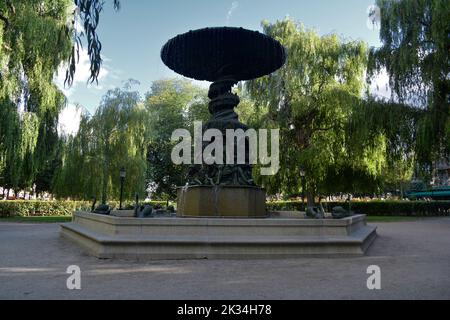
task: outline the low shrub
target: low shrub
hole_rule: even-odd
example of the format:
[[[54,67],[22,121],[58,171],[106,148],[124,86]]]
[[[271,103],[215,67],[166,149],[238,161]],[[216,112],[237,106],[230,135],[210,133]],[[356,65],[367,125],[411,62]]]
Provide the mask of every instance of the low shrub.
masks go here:
[[[90,210],[91,204],[86,201],[55,201],[15,200],[13,201],[0,201],[0,217],[21,216],[64,216],[71,215],[75,211]]]
[[[358,202],[351,202],[350,207],[355,213],[364,214],[371,216],[408,216],[415,217],[438,216],[450,216],[450,201],[433,201],[429,202],[421,201],[378,201]],[[35,216],[69,216],[76,211],[91,211],[92,202],[86,201],[56,201],[20,200],[18,201],[0,201],[0,217],[5,217],[20,216],[24,217]],[[267,208],[271,211],[305,211],[305,205],[300,201],[279,201],[277,202],[267,202]],[[326,212],[331,212],[332,207],[339,206],[349,210],[349,202],[322,202]],[[144,203],[157,207],[166,207],[167,201],[151,201]],[[135,204],[131,201],[127,201],[123,203],[123,208],[133,208]],[[112,209],[117,209],[119,206],[119,201],[110,201],[109,204]],[[174,206],[171,201],[168,206]]]
[[[418,217],[435,216],[450,216],[450,201],[433,201],[429,202],[423,201],[384,201],[379,200],[375,201],[355,201],[350,203],[350,209],[356,213],[363,214],[370,216],[414,216]],[[267,205],[268,209],[272,211],[305,211],[305,205],[300,201],[280,201],[276,202],[268,202]],[[323,202],[322,204],[326,212],[331,212],[333,207],[340,206],[348,210],[349,206],[349,202]]]
[[[13,201],[0,201],[0,217],[8,217],[19,216],[23,217],[38,216],[69,216],[76,211],[90,211],[92,206],[92,202],[86,201],[51,201],[29,200],[15,200]],[[164,207],[168,203],[165,201],[152,201],[144,203],[154,206],[158,205]],[[119,207],[119,201],[110,201],[108,203],[113,210]],[[130,201],[123,202],[123,208],[134,208],[134,203]]]

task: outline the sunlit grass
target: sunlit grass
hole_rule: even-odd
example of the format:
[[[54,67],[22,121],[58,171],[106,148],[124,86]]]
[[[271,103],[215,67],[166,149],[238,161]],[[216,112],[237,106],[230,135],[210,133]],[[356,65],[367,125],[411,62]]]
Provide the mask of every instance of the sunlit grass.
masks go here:
[[[28,223],[62,223],[69,222],[72,220],[72,216],[39,216],[35,217],[14,217],[0,218],[0,222],[9,222]]]
[[[367,222],[404,222],[415,221],[419,218],[414,217],[394,216],[367,216]]]

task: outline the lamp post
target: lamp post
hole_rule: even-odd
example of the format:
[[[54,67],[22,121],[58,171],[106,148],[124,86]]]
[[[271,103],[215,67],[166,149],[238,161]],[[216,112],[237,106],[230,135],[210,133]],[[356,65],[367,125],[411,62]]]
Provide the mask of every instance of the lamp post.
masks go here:
[[[122,206],[123,192],[123,186],[126,175],[126,171],[124,167],[123,166],[120,170],[120,180],[121,184],[120,189],[120,201],[119,210],[122,210]]]
[[[306,173],[304,167],[302,166],[300,166],[300,172],[302,187],[302,204],[304,204],[305,196],[305,177]]]

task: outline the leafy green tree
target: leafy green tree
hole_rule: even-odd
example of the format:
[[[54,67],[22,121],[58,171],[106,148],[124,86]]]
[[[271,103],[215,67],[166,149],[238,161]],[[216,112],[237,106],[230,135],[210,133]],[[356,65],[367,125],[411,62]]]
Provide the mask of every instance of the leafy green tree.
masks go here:
[[[131,199],[137,191],[143,196],[148,185],[156,186],[155,195],[161,199],[174,198],[176,194],[176,188],[184,183],[185,167],[172,165],[171,156],[172,147],[171,136],[174,130],[180,128],[192,129],[194,120],[206,120],[209,116],[206,100],[206,91],[185,80],[162,80],[154,82],[143,104],[138,93],[131,90],[130,86],[110,91],[104,96],[101,104],[93,116],[83,115],[78,133],[73,137],[65,137],[60,165],[53,186],[54,193],[61,198],[89,199],[95,196],[105,202],[110,198],[119,198],[119,170],[123,166],[127,171],[124,188],[125,198]]]
[[[94,159],[95,145],[91,142],[93,139],[91,125],[88,115],[83,114],[81,119],[78,133],[74,136],[68,136],[64,138],[61,162],[52,186],[54,194],[59,198],[91,199],[93,196],[97,196],[99,193],[101,173],[99,164]]]
[[[149,114],[148,128],[149,132],[148,149],[148,162],[147,175],[148,183],[155,186],[154,192],[157,197],[164,198],[176,198],[176,188],[185,184],[185,178],[187,167],[183,166],[174,165],[171,159],[171,151],[175,144],[171,139],[172,134],[174,130],[181,128],[189,129],[193,135],[193,127],[194,121],[205,121],[209,119],[206,90],[201,89],[193,85],[191,81],[185,80],[172,79],[168,80],[162,80],[153,82],[150,92],[146,95],[145,106]]]
[[[370,186],[382,169],[385,160],[383,145],[385,138],[377,135],[372,142],[364,141],[355,136],[349,141],[348,134],[352,116],[360,104],[365,87],[364,75],[367,63],[367,49],[365,43],[358,41],[344,42],[335,34],[320,36],[289,19],[272,24],[263,21],[264,32],[278,40],[287,48],[288,58],[285,66],[273,74],[247,83],[246,87],[254,101],[257,108],[263,108],[265,115],[262,125],[267,128],[279,127],[281,136],[280,147],[280,170],[277,175],[270,177],[256,177],[271,193],[280,192],[287,194],[298,193],[301,188],[300,167],[306,170],[306,184],[309,205],[313,203],[315,194],[356,190],[358,180],[360,185]]]
[[[372,49],[370,56],[369,78],[378,72],[386,70],[390,79],[389,83],[392,90],[393,98],[399,102],[408,104],[419,110],[425,111],[418,121],[415,148],[415,157],[420,164],[429,166],[432,161],[439,157],[450,155],[450,106],[449,101],[450,81],[449,74],[450,64],[449,57],[450,43],[449,39],[450,29],[450,2],[446,0],[400,0],[396,1],[382,0],[377,0],[376,4],[380,7],[381,17],[380,37],[382,45],[379,49]]]
[[[101,161],[102,167],[102,203],[106,203],[106,199],[108,187],[113,185],[114,178],[117,178],[120,168],[126,164],[127,160],[134,160],[134,157],[128,158],[129,152],[136,154],[140,150],[133,150],[132,142],[140,142],[133,139],[140,139],[135,134],[134,129],[138,132],[140,128],[135,128],[131,125],[140,125],[137,123],[132,123],[135,109],[139,101],[139,97],[138,93],[124,92],[119,90],[115,90],[107,93],[92,119],[93,125],[94,135],[97,139],[98,152],[96,152],[97,160]],[[130,172],[128,172],[128,180],[134,181],[130,178]],[[130,166],[129,171],[135,166]],[[143,180],[140,187],[143,188]]]
[[[66,104],[66,98],[53,82],[54,75],[61,63],[68,63],[67,79],[68,85],[72,83],[80,44],[83,36],[86,36],[89,57],[91,61],[91,82],[98,77],[101,64],[101,44],[96,33],[100,13],[103,7],[103,1],[91,0],[48,0],[38,1],[16,0],[5,0],[0,2],[0,179],[1,184],[16,190],[30,188],[34,181],[41,178],[58,146],[57,124],[59,113]],[[75,27],[75,20],[80,20],[84,31],[80,34]],[[114,0],[114,5],[117,10],[120,1]],[[37,185],[44,186],[49,184],[36,181]]]
[[[60,197],[72,197],[88,199],[95,195],[100,198],[103,204],[107,202],[108,197],[117,199],[120,191],[119,171],[123,166],[126,170],[126,177],[124,187],[124,198],[132,199],[136,192],[143,196],[145,192],[146,146],[146,127],[147,113],[140,100],[139,92],[122,89],[109,90],[104,97],[100,106],[92,117],[83,116],[78,134],[74,137],[68,137],[62,159],[62,166],[59,171],[54,187],[55,194]]]
[[[64,138],[57,137],[57,146],[51,149],[50,154],[47,154],[46,158],[41,170],[37,174],[34,180],[34,184],[35,190],[34,190],[37,194],[41,194],[45,192],[52,193],[53,184],[58,170],[62,164],[62,156],[64,144]]]
[[[416,164],[416,141],[419,129],[418,124],[423,117],[425,111],[418,109],[413,106],[382,100],[369,96],[367,99],[362,100],[359,106],[352,115],[348,128],[348,140],[353,143],[353,148],[357,148],[361,141],[365,141],[368,143],[374,143],[379,140],[383,144],[382,148],[383,152],[384,164],[376,179],[376,189],[381,192],[384,188],[404,190],[407,183],[412,178]]]
[[[39,171],[47,160],[48,150],[54,146],[59,111],[65,106],[65,98],[61,91],[53,84],[53,76],[59,65],[70,57],[71,39],[65,35],[66,25],[70,18],[69,10],[71,1],[67,0],[32,2],[20,0],[8,0],[0,2],[0,119],[0,174],[3,185],[16,189],[30,187]]]

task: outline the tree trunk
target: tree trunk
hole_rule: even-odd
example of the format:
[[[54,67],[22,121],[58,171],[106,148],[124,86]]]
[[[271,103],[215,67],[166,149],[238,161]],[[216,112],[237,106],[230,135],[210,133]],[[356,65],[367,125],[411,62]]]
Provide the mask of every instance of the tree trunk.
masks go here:
[[[103,167],[103,171],[102,188],[102,204],[106,204],[107,200],[107,191],[108,179],[109,159],[109,146],[107,142],[105,146],[105,151],[104,155],[105,159]]]
[[[309,190],[307,192],[307,205],[308,207],[312,207],[315,206],[315,196],[313,191]]]
[[[107,169],[106,160],[105,163],[103,170],[102,188],[102,204],[106,204],[107,198]]]

